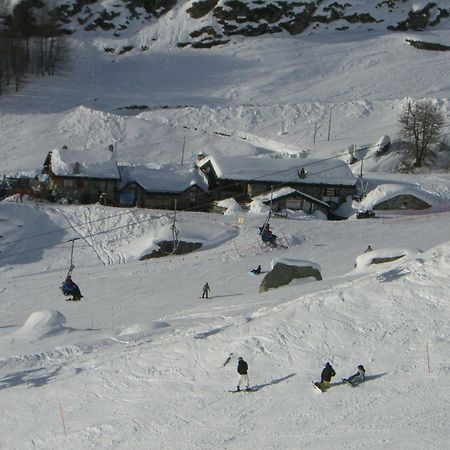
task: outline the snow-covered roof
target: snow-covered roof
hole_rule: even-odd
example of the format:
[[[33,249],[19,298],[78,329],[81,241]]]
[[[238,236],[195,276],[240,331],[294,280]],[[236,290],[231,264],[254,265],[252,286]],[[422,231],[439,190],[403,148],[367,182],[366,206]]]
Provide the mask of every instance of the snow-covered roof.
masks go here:
[[[211,163],[217,176],[221,179],[236,180],[251,180],[265,182],[283,183],[292,182],[299,184],[314,184],[337,185],[354,186],[356,182],[356,178],[345,162],[337,159],[332,159],[324,160],[304,158],[261,158],[249,156],[235,156],[231,157],[215,156],[209,156],[198,162],[200,168],[204,167],[206,164]],[[306,174],[305,178],[300,178],[298,174],[302,167],[306,170]]]
[[[267,193],[256,196],[251,199],[254,201],[259,201],[263,203],[268,203],[271,199],[276,200],[282,198],[291,194],[297,193],[303,197],[311,200],[312,202],[319,203],[328,208],[330,207],[330,205],[310,195],[304,193],[296,189],[288,187],[284,187],[273,191],[273,193]]]
[[[191,167],[170,165],[162,167],[152,167],[145,165],[120,165],[120,171],[122,178],[122,187],[131,182],[135,182],[141,186],[144,190],[151,192],[176,192],[180,193],[190,188],[191,186],[196,185],[207,193],[208,185],[203,173]]]
[[[359,209],[373,209],[373,207],[381,203],[401,195],[411,195],[425,202],[431,206],[435,205],[439,200],[438,198],[416,186],[401,184],[393,184],[389,183],[387,184],[381,184],[367,194],[367,195],[359,204]]]
[[[111,152],[108,149],[90,150],[55,149],[51,151],[51,163],[52,171],[55,176],[86,177],[104,179],[120,179],[120,175],[117,164]]]
[[[237,201],[233,198],[229,198],[216,202],[217,206],[221,207],[226,209],[225,214],[226,215],[239,214],[243,212],[242,208]]]

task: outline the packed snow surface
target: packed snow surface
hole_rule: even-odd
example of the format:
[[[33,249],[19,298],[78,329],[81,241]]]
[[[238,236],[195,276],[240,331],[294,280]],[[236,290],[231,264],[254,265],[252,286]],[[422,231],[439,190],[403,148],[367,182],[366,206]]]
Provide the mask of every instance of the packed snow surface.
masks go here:
[[[450,272],[448,152],[436,153],[435,166],[400,175],[402,154],[397,150],[400,112],[410,100],[429,98],[441,108],[445,116],[444,137],[449,133],[449,53],[415,50],[405,39],[449,43],[450,35],[446,22],[422,32],[384,33],[386,23],[374,24],[372,31],[357,25],[344,32],[322,26],[296,37],[283,34],[241,39],[210,49],[177,48],[176,42],[191,31],[178,13],[181,6],[162,18],[163,25],[130,27],[126,36],[115,39],[105,33],[76,33],[68,38],[72,61],[56,77],[30,78],[21,90],[0,96],[1,174],[39,176],[49,151],[67,146],[71,158],[63,169],[71,172],[76,161],[93,170],[97,157],[116,173],[116,166],[161,168],[179,166],[179,183],[186,184],[200,151],[211,158],[236,158],[231,170],[239,170],[239,157],[275,161],[279,158],[326,160],[328,168],[349,163],[352,151],[358,162],[348,167],[369,194],[362,205],[349,200],[340,209],[351,219],[336,222],[289,211],[290,219],[270,218],[272,231],[289,244],[288,249],[270,249],[262,244],[257,230],[267,218],[268,208],[259,198],[245,211],[231,200],[222,203],[226,215],[177,211],[176,224],[180,240],[203,243],[201,249],[189,254],[142,260],[164,240],[172,240],[173,211],[39,203],[26,198],[22,204],[11,198],[0,202],[0,389],[3,407],[0,422],[0,450],[319,449],[450,449],[450,358]],[[248,272],[261,264],[263,277],[274,260],[310,261],[320,267],[323,281],[307,280],[259,294],[260,278]],[[380,212],[375,219],[356,220],[356,210],[374,205],[390,194],[410,193],[430,200],[432,208],[422,211]],[[228,393],[237,386],[236,362],[240,355],[248,362],[253,393]],[[67,302],[60,289],[72,261],[73,277],[85,297],[79,302]],[[331,362],[337,374],[324,395],[312,388],[326,362]],[[355,372],[360,363],[367,369],[367,381],[353,389],[340,381]],[[133,51],[123,55],[105,53],[105,48],[137,44]],[[211,286],[210,299],[200,299],[205,281]],[[382,155],[378,154],[389,135],[392,149]],[[374,256],[388,262],[371,265]],[[374,253],[363,254],[369,244]]]

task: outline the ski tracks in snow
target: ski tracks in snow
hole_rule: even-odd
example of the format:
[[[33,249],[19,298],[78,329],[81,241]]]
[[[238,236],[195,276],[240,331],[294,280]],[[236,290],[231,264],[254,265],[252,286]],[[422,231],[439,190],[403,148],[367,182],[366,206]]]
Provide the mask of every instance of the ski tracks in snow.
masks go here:
[[[126,262],[126,258],[122,252],[118,250],[113,250],[109,242],[104,242],[105,238],[104,230],[106,228],[104,223],[107,219],[102,220],[99,216],[98,206],[77,209],[77,216],[71,215],[59,208],[58,211],[65,219],[76,234],[87,243],[97,256],[104,266],[117,263],[121,264]]]

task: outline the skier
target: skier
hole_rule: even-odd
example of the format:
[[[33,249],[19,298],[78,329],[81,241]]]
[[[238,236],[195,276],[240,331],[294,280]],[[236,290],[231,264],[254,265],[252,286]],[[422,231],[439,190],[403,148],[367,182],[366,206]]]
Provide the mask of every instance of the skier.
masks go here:
[[[358,365],[357,370],[357,372],[348,378],[347,379],[343,379],[344,381],[353,382],[361,382],[365,380],[365,373],[366,373],[365,369],[363,365]]]
[[[237,387],[237,391],[238,391],[242,390],[240,389],[241,383],[245,383],[246,387],[246,390],[250,390],[249,384],[248,371],[248,365],[246,361],[241,357],[240,358],[239,356],[238,361],[237,371],[239,375],[239,379]]]
[[[62,287],[63,293],[66,295],[72,295],[74,301],[78,301],[79,300],[83,297],[77,284],[72,280],[71,275],[67,275],[66,279]]]
[[[329,387],[331,380],[332,377],[336,375],[336,374],[334,370],[329,362],[327,362],[324,369],[322,370],[321,377],[321,382],[318,383],[318,386],[323,389],[327,389]]]
[[[203,287],[202,298],[205,298],[205,296],[208,300],[208,296],[210,289],[208,282],[207,281]]]
[[[364,253],[367,253],[372,251],[372,248],[369,244],[368,246]]]
[[[259,264],[256,269],[251,270],[251,274],[252,273],[256,275],[259,275],[261,272],[261,267]]]

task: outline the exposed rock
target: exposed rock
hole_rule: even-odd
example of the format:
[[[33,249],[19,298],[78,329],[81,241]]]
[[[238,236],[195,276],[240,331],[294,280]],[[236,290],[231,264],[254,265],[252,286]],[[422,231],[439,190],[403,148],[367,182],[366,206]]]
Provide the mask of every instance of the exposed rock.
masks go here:
[[[312,277],[318,280],[322,280],[321,274],[316,265],[312,264],[311,266],[303,265],[302,266],[290,265],[283,263],[277,262],[269,273],[266,274],[260,285],[259,293],[265,292],[272,288],[276,288],[290,283],[294,279],[298,279]]]
[[[162,241],[158,243],[159,249],[155,250],[151,253],[143,256],[139,259],[142,260],[167,256],[173,253],[177,255],[190,253],[202,247],[202,243],[198,242],[191,242],[179,241],[175,251],[173,241]]]

